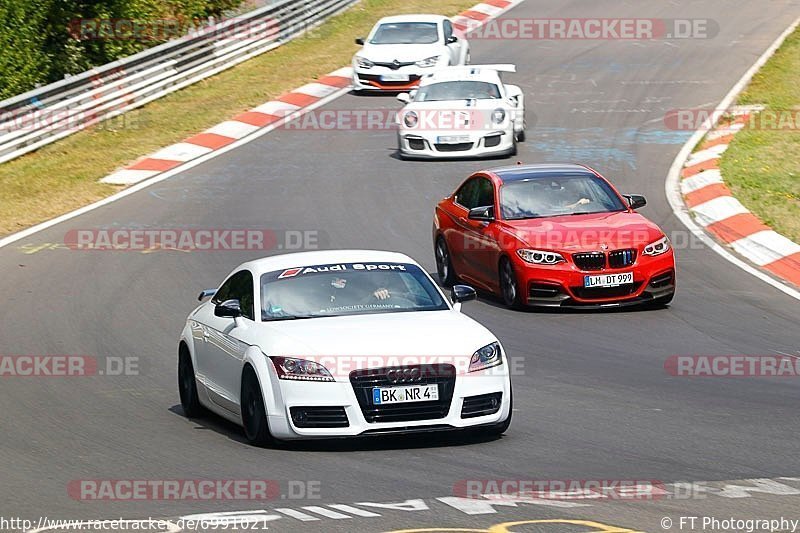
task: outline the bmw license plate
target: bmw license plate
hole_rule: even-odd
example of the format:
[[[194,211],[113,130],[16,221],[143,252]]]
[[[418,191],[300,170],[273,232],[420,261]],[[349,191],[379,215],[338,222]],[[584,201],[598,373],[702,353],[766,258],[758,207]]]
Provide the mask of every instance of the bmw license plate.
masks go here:
[[[633,283],[633,272],[624,272],[622,273],[595,275],[588,275],[584,277],[584,287],[589,288],[614,287],[624,285],[628,285]]]
[[[455,135],[451,136],[437,136],[437,144],[456,144],[468,142],[470,141],[470,137],[466,135],[460,136]]]
[[[385,74],[381,75],[381,81],[409,81],[410,79],[409,75],[405,74],[393,73]]]
[[[373,388],[373,405],[379,405],[431,401],[435,401],[439,399],[438,385],[432,384],[430,385],[424,385],[408,386],[385,388]]]

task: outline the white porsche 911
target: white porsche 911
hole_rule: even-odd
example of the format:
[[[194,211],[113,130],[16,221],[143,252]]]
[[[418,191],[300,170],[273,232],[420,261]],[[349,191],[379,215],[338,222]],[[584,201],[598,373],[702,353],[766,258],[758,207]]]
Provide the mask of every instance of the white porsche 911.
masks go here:
[[[504,432],[510,424],[512,408],[511,387],[508,359],[495,335],[460,311],[461,303],[477,296],[471,286],[454,286],[450,302],[423,268],[404,254],[378,251],[319,251],[274,256],[249,262],[235,269],[218,289],[201,292],[200,299],[213,296],[190,313],[180,338],[178,354],[178,384],[183,413],[193,418],[208,410],[243,426],[248,441],[261,446],[276,440],[338,437],[478,427],[495,435]]]
[[[409,93],[401,93],[397,99],[407,104],[398,114],[398,151],[402,158],[426,159],[433,158],[470,158],[512,155],[516,153],[517,143],[525,140],[525,109],[524,94],[518,86],[502,83],[500,72],[516,72],[515,65],[470,65],[443,69],[423,78],[418,89]]]
[[[444,16],[419,14],[386,17],[378,21],[366,39],[357,38],[355,43],[364,46],[353,58],[353,88],[357,91],[384,91],[395,92],[407,90],[416,86],[422,76],[444,66],[468,64],[470,58],[469,43],[465,38],[455,35],[452,21]]]

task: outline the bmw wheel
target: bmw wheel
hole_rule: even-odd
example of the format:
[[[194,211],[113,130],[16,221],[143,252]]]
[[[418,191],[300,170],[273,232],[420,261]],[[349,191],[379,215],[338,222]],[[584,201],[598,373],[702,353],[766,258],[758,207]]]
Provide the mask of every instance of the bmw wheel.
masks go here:
[[[518,309],[523,306],[522,299],[516,276],[511,263],[506,257],[500,260],[499,277],[502,299],[507,306],[513,309]]]
[[[435,250],[435,256],[438,276],[440,281],[443,286],[449,287],[457,283],[458,280],[453,268],[451,259],[445,239],[440,236],[437,240]]]

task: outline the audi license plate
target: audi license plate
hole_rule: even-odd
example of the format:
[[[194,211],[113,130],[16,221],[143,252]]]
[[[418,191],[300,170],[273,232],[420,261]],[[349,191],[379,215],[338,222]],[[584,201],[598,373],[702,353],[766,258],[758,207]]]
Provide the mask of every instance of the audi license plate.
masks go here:
[[[373,405],[379,405],[431,401],[435,401],[439,399],[438,385],[432,384],[430,385],[424,385],[408,386],[385,388],[373,388]]]
[[[381,75],[381,81],[393,81],[397,82],[404,81],[409,81],[410,79],[409,75],[405,74],[393,73],[385,74]]]
[[[584,284],[585,288],[597,288],[614,287],[624,285],[628,285],[633,283],[633,272],[623,272],[623,273],[596,275],[587,275],[584,279]]]

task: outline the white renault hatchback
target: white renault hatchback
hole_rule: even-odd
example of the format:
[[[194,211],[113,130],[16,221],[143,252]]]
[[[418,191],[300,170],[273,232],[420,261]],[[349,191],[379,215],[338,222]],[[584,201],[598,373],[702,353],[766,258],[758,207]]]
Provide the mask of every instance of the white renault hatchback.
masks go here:
[[[469,64],[470,55],[469,44],[465,38],[455,35],[455,29],[451,20],[443,16],[418,14],[386,17],[378,21],[366,39],[357,38],[355,43],[364,46],[353,58],[353,88],[357,91],[405,91],[417,86],[421,77],[445,66]]]
[[[416,261],[398,252],[340,250],[308,252],[274,256],[245,263],[233,271],[218,289],[201,292],[200,300],[213,296],[191,312],[180,338],[178,354],[178,382],[182,407],[187,417],[199,416],[207,409],[242,426],[249,441],[262,446],[276,439],[306,439],[443,430],[476,427],[498,435],[510,426],[512,407],[508,358],[495,335],[460,311],[461,302],[475,298],[474,288],[457,284],[449,300]]]

